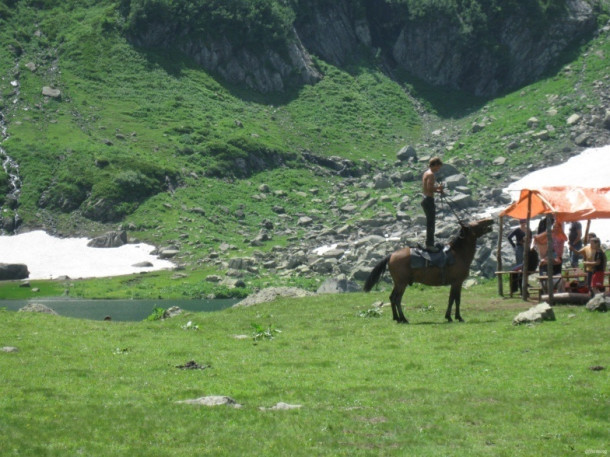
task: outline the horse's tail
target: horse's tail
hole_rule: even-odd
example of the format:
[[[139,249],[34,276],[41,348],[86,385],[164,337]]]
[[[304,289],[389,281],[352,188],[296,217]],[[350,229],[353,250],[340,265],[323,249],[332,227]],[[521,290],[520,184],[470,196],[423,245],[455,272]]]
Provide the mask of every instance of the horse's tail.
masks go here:
[[[363,288],[365,292],[369,292],[373,287],[379,280],[381,276],[385,271],[391,256],[391,253],[375,266],[366,280]]]

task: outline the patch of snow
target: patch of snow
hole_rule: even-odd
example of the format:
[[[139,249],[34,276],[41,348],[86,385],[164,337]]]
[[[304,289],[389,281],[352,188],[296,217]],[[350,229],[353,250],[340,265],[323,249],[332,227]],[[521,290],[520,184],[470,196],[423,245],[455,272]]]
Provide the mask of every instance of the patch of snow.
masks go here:
[[[163,260],[149,253],[156,249],[150,245],[142,243],[136,244],[128,244],[115,248],[95,248],[86,246],[90,239],[86,238],[56,238],[43,231],[34,231],[11,236],[0,236],[0,263],[19,263],[26,264],[30,273],[29,279],[51,279],[65,275],[73,279],[81,278],[106,277],[124,275],[147,271],[171,269],[175,266],[171,261]],[[153,267],[133,267],[134,264],[149,261]]]
[[[313,249],[313,251],[316,255],[321,256],[325,253],[332,250],[337,248],[338,244],[334,243],[335,244],[328,245],[324,245],[317,248]]]

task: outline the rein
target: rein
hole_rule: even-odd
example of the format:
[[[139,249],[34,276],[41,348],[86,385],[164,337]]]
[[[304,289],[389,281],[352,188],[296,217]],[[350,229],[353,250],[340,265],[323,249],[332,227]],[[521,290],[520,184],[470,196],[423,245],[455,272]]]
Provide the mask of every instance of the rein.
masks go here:
[[[443,192],[441,192],[440,197],[441,201],[446,204],[452,213],[456,218],[459,224],[463,229],[467,226],[462,220],[457,213],[454,206],[451,201],[447,198]]]

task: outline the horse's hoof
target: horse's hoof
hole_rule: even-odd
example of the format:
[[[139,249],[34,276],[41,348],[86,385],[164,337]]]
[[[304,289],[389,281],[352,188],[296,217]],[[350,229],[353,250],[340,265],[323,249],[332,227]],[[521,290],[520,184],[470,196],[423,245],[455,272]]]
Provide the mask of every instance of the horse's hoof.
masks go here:
[[[457,321],[462,323],[465,322],[463,318],[459,317],[455,318],[457,319]]]
[[[446,319],[448,323],[452,323],[453,321],[453,319],[449,316],[445,316]]]

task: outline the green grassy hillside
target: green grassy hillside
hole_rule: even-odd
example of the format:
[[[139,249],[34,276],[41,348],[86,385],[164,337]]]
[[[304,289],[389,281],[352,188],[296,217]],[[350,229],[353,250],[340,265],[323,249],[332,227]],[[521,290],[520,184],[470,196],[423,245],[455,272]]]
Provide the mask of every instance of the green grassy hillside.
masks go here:
[[[118,1],[5,1],[0,4],[0,40],[0,107],[6,121],[8,138],[1,145],[19,165],[22,184],[18,208],[4,207],[4,216],[16,211],[24,227],[41,227],[64,234],[96,234],[122,224],[131,236],[158,245],[182,243],[180,262],[195,269],[199,260],[225,242],[237,247],[241,256],[254,250],[246,241],[257,234],[264,219],[273,217],[275,205],[284,207],[287,220],[296,220],[300,215],[314,213],[330,228],[337,217],[328,208],[343,178],[331,173],[319,174],[303,157],[304,152],[322,157],[339,156],[353,161],[363,172],[392,165],[397,151],[406,144],[416,144],[420,157],[439,152],[447,160],[456,160],[475,193],[507,184],[510,173],[541,164],[538,153],[569,154],[566,117],[577,111],[588,111],[599,97],[596,82],[606,78],[609,41],[604,33],[574,49],[548,78],[495,100],[486,100],[428,86],[399,73],[388,77],[372,56],[339,68],[320,60],[315,62],[325,76],[318,84],[291,89],[281,94],[263,95],[224,83],[217,75],[210,75],[178,52],[135,49],[125,38],[125,18],[118,12]],[[372,193],[386,198],[382,204],[392,213],[402,195],[414,195],[418,187],[417,180],[396,191]],[[533,115],[550,131],[548,141],[532,138],[527,121]],[[295,226],[296,233],[273,238],[276,246],[295,242],[302,232]],[[61,90],[60,98],[42,96],[44,85]],[[6,174],[0,169],[0,199],[8,191]],[[259,185],[268,184],[273,192],[260,199]],[[503,154],[508,161],[500,170],[492,161]],[[473,134],[472,123],[481,123],[486,127]],[[374,216],[372,208],[357,216],[363,218]],[[197,293],[203,293],[208,285],[197,287]]]

